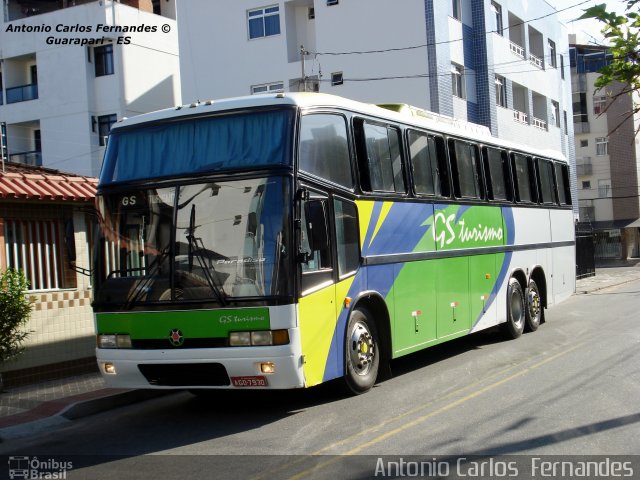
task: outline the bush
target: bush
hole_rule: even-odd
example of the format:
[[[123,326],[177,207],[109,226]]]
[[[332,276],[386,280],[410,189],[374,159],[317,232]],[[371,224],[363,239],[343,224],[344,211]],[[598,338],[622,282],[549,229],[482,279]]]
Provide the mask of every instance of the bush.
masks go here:
[[[23,273],[15,270],[10,269],[5,272],[0,272],[0,367],[24,351],[23,342],[30,333],[22,330],[31,315],[32,304],[26,295],[28,287],[28,282]]]

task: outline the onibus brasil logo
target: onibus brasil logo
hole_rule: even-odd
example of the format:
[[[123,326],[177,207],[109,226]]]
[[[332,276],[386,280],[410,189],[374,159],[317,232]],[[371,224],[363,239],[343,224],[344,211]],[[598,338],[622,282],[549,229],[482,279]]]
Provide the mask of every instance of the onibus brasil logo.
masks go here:
[[[36,456],[32,457],[26,456],[10,456],[8,460],[9,479],[67,479],[67,472],[73,469],[72,461],[60,461],[52,458],[40,459]]]

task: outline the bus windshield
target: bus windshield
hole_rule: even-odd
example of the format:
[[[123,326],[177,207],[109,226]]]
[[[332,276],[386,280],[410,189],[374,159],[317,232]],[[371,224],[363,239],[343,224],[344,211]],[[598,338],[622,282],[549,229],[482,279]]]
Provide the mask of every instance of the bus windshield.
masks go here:
[[[291,143],[295,110],[291,109],[259,110],[248,112],[187,119],[121,131],[116,130],[110,135],[100,178],[100,185],[138,180],[215,172],[222,170],[255,169],[271,166],[287,166],[291,164]]]
[[[125,310],[141,304],[180,301],[214,302],[225,306],[231,299],[287,295],[288,278],[284,271],[288,260],[289,224],[289,179],[278,176],[263,178],[213,182],[138,190],[98,197],[101,234],[95,254],[95,305],[118,305]]]

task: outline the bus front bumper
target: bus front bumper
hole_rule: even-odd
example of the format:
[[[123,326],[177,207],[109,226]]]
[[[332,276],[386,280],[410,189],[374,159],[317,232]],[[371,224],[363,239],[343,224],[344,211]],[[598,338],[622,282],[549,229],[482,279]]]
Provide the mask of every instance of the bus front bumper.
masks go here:
[[[241,347],[218,349],[150,350],[110,349],[96,349],[96,355],[99,368],[108,387],[123,388],[170,389],[234,389],[241,388],[264,389],[287,389],[304,387],[303,360],[299,352],[294,352],[290,345],[285,346]]]

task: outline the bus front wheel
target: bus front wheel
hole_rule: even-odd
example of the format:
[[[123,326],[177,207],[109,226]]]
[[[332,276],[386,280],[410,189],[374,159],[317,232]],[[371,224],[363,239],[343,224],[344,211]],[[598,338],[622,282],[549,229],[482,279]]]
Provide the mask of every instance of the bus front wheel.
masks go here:
[[[526,326],[529,331],[536,331],[541,323],[543,313],[542,306],[542,302],[539,289],[535,281],[534,280],[530,280],[528,288],[527,298],[526,319]]]
[[[375,323],[370,313],[364,308],[357,308],[351,313],[346,332],[345,347],[346,368],[345,381],[349,390],[356,394],[361,394],[372,388],[376,381],[378,373],[380,359],[379,338]]]
[[[524,294],[521,286],[517,279],[511,277],[507,291],[507,320],[505,324],[503,324],[503,331],[507,337],[515,339],[521,336],[524,330],[526,313],[525,312],[526,307]]]

